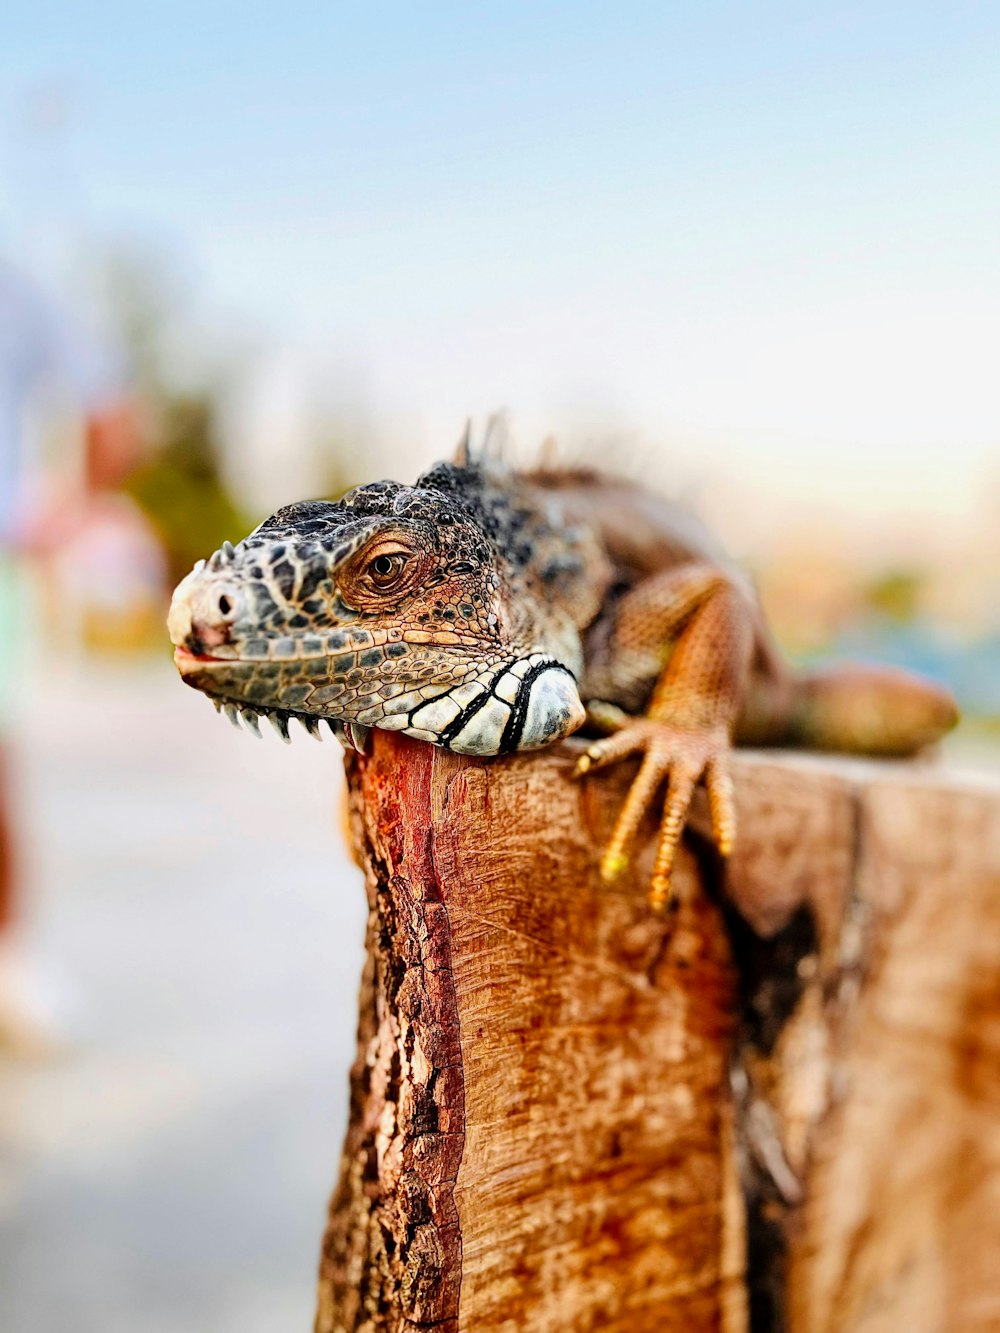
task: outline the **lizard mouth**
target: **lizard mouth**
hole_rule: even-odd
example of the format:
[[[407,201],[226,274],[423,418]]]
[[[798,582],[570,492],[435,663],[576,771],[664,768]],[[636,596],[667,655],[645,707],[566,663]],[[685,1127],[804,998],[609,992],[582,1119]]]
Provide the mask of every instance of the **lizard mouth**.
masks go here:
[[[184,646],[177,646],[174,650],[174,662],[182,674],[215,664],[232,666],[237,659],[233,657],[226,657],[205,653],[197,653]]]
[[[260,720],[265,719],[283,742],[290,743],[289,722],[298,721],[305,731],[316,740],[322,740],[321,723],[325,724],[331,734],[343,744],[360,752],[366,747],[368,728],[349,720],[317,715],[291,708],[263,704],[235,698],[206,689],[196,678],[214,667],[222,668],[242,665],[239,658],[194,652],[185,646],[176,646],[174,652],[174,661],[184,681],[207,695],[217,712],[224,714],[238,731],[242,722],[251,733],[260,738]]]

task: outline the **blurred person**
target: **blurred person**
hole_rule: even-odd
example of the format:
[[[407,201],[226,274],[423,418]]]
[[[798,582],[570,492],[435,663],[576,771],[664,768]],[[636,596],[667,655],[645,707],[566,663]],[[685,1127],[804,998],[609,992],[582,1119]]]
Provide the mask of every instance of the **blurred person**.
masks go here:
[[[48,559],[79,527],[80,504],[85,500],[89,475],[110,459],[119,461],[133,450],[132,429],[113,358],[77,326],[67,311],[26,275],[0,259],[0,1045],[23,1052],[47,1052],[63,1044],[73,1013],[66,984],[33,953],[23,935],[24,892],[16,797],[17,776],[13,750],[21,659],[25,649],[26,597],[23,589],[26,558]],[[83,459],[66,459],[67,478],[44,506],[38,502],[43,471],[29,423],[33,413],[52,414],[56,407],[82,427]]]

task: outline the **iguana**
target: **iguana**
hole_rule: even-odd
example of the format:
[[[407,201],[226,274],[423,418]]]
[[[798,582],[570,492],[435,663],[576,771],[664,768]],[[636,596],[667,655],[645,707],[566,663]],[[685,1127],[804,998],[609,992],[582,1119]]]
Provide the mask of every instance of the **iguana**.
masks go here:
[[[315,735],[323,719],[346,744],[362,749],[369,727],[393,730],[467,755],[494,756],[539,749],[572,734],[590,717],[604,736],[587,741],[575,767],[580,775],[637,754],[642,761],[602,858],[601,873],[609,881],[623,870],[647,807],[662,800],[662,819],[649,896],[657,909],[669,901],[671,869],[696,785],[707,788],[714,840],[723,856],[731,850],[736,822],[727,759],[732,743],[787,744],[876,755],[908,755],[939,739],[958,719],[953,699],[937,685],[896,669],[850,666],[799,675],[783,662],[751,585],[692,515],[636,485],[582,469],[517,471],[470,457],[466,444],[455,462],[436,464],[411,486],[385,481],[357,487],[338,501],[306,501],[279,510],[234,548],[229,542],[191,571],[174,592],[168,624],[182,678],[259,734],[258,718],[267,717],[284,740],[293,717]]]

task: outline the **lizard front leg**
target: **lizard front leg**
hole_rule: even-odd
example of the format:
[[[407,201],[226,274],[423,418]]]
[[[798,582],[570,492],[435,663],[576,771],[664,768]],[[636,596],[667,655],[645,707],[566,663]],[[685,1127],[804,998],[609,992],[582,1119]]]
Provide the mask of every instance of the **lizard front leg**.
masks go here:
[[[630,848],[646,811],[665,783],[666,792],[650,892],[653,908],[662,909],[669,902],[672,866],[696,785],[703,781],[707,789],[715,840],[723,856],[729,853],[736,828],[732,790],[726,762],[734,723],[745,691],[754,643],[753,614],[746,594],[718,569],[691,563],[652,577],[624,597],[618,606],[603,664],[592,674],[595,687],[605,683],[620,695],[630,693],[643,678],[656,680],[644,718],[629,718],[613,735],[594,742],[576,765],[579,775],[638,753],[644,756],[602,860],[601,871],[604,880],[614,879],[627,864]]]

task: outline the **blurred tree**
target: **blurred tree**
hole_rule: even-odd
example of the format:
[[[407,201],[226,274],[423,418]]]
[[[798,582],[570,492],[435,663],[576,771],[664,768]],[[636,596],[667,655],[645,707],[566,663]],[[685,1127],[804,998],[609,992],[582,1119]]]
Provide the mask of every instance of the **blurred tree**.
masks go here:
[[[183,313],[185,284],[165,257],[129,247],[117,247],[104,254],[95,274],[101,300],[125,361],[127,378],[138,400],[144,435],[144,459],[123,482],[122,489],[135,500],[151,522],[165,550],[170,581],[176,582],[202,557],[228,539],[236,541],[254,525],[232,497],[223,477],[218,426],[220,389],[218,370],[199,356]]]
[[[237,541],[254,525],[232,500],[220,476],[214,405],[209,394],[163,395],[156,416],[153,456],[130,476],[124,487],[150,518],[166,551],[170,578],[175,583],[189,571],[196,560],[219,547],[226,538]]]
[[[291,498],[268,486],[262,496],[246,482],[255,431],[270,458],[293,460],[292,474],[303,473],[302,490],[335,499],[367,476],[373,437],[364,402],[347,382],[323,397],[305,402],[302,430],[290,437],[280,419],[272,432],[254,404],[250,345],[229,329],[225,338],[201,338],[191,311],[193,287],[169,256],[141,247],[122,245],[109,249],[98,261],[93,274],[100,306],[125,363],[126,377],[136,397],[144,444],[143,460],[121,485],[149,518],[165,548],[170,579],[177,580],[225,539],[237,541],[259,521],[246,512],[264,505],[266,513]],[[240,442],[240,471],[228,470],[223,440]]]
[[[316,424],[314,450],[318,497],[333,500],[339,499],[348,490],[371,479],[360,464],[370,452],[370,436],[345,412],[342,417],[329,413],[319,417]]]
[[[870,579],[861,589],[861,600],[866,609],[898,625],[911,624],[918,616],[921,610],[927,579],[923,572],[913,569],[891,569],[882,572]]]

